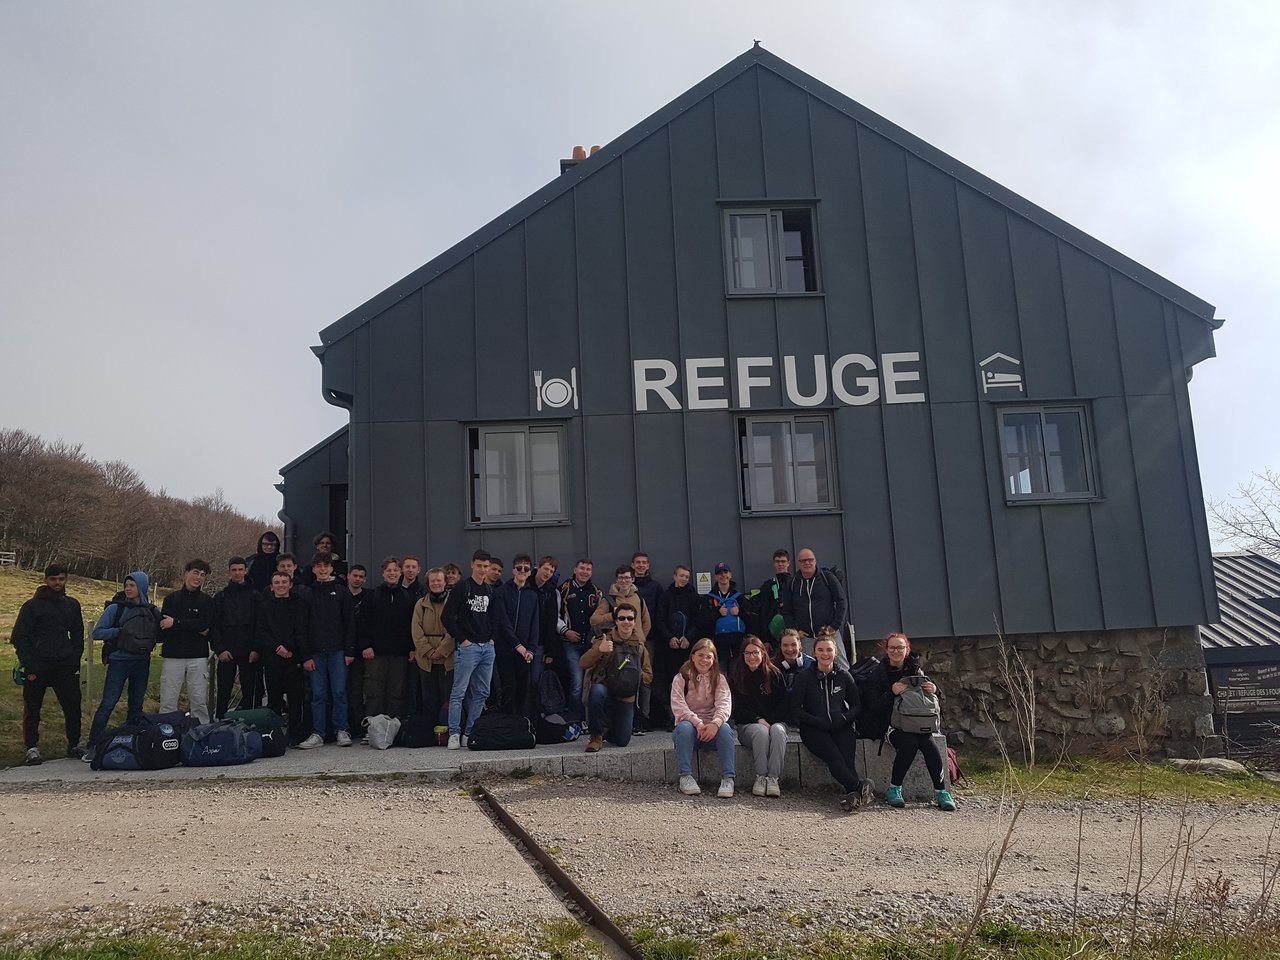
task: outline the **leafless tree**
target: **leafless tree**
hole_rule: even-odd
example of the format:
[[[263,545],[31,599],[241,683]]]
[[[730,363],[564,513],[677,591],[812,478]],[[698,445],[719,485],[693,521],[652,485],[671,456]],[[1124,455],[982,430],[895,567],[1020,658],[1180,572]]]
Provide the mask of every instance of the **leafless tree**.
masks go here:
[[[1208,512],[1219,532],[1237,546],[1280,560],[1280,474],[1271,469],[1254,474],[1248,482],[1239,485],[1235,494],[1222,500],[1209,500]]]

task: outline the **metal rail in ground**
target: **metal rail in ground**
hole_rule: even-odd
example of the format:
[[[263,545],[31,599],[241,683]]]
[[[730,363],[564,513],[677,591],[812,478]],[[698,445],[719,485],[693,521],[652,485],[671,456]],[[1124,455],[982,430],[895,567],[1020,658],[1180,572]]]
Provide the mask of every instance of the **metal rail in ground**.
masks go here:
[[[645,960],[639,948],[536,841],[484,786],[477,784],[471,788],[472,796],[502,827],[513,844],[523,848],[522,852],[533,858],[541,869],[544,882],[563,900],[567,901],[576,915],[592,928],[595,933],[624,956],[637,960]]]

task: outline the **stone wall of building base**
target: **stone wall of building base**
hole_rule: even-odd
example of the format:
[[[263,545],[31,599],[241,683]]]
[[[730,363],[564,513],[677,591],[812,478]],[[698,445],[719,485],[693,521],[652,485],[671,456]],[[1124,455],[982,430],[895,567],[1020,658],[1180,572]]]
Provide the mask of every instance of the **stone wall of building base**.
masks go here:
[[[943,726],[951,742],[998,749],[1000,736],[1013,755],[1024,755],[1029,731],[1034,726],[1038,758],[1055,755],[1064,745],[1069,754],[1110,753],[1117,755],[1141,749],[1156,755],[1187,757],[1217,754],[1221,747],[1214,735],[1212,705],[1197,627],[1187,627],[1066,633],[974,636],[912,640],[913,649],[922,655],[925,672],[936,679],[943,691]]]

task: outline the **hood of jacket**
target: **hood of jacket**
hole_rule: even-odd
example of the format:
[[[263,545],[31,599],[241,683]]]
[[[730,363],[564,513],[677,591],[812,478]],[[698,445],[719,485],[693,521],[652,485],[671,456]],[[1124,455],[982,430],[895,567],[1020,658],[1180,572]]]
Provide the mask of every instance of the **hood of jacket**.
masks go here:
[[[257,555],[265,555],[263,548],[263,543],[268,540],[273,541],[276,545],[276,549],[271,556],[278,556],[280,552],[280,542],[278,537],[273,531],[266,531],[259,538],[256,551]]]
[[[138,602],[142,605],[147,605],[149,602],[149,577],[145,572],[139,571],[135,571],[125,578],[126,581],[133,581],[138,588],[139,592],[139,598]]]
[[[46,585],[42,584],[36,588],[32,599],[54,602],[59,602],[68,596],[64,590],[55,591]]]

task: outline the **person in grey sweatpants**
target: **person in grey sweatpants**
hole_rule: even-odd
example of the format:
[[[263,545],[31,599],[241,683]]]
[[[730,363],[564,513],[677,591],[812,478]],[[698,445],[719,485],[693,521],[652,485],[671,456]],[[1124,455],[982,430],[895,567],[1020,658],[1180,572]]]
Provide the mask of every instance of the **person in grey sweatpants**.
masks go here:
[[[786,716],[788,695],[780,670],[770,659],[761,638],[749,634],[744,639],[740,655],[730,670],[729,685],[732,697],[732,718],[735,723],[740,743],[752,749],[756,776],[752,791],[755,796],[781,797],[780,782],[787,746]]]

